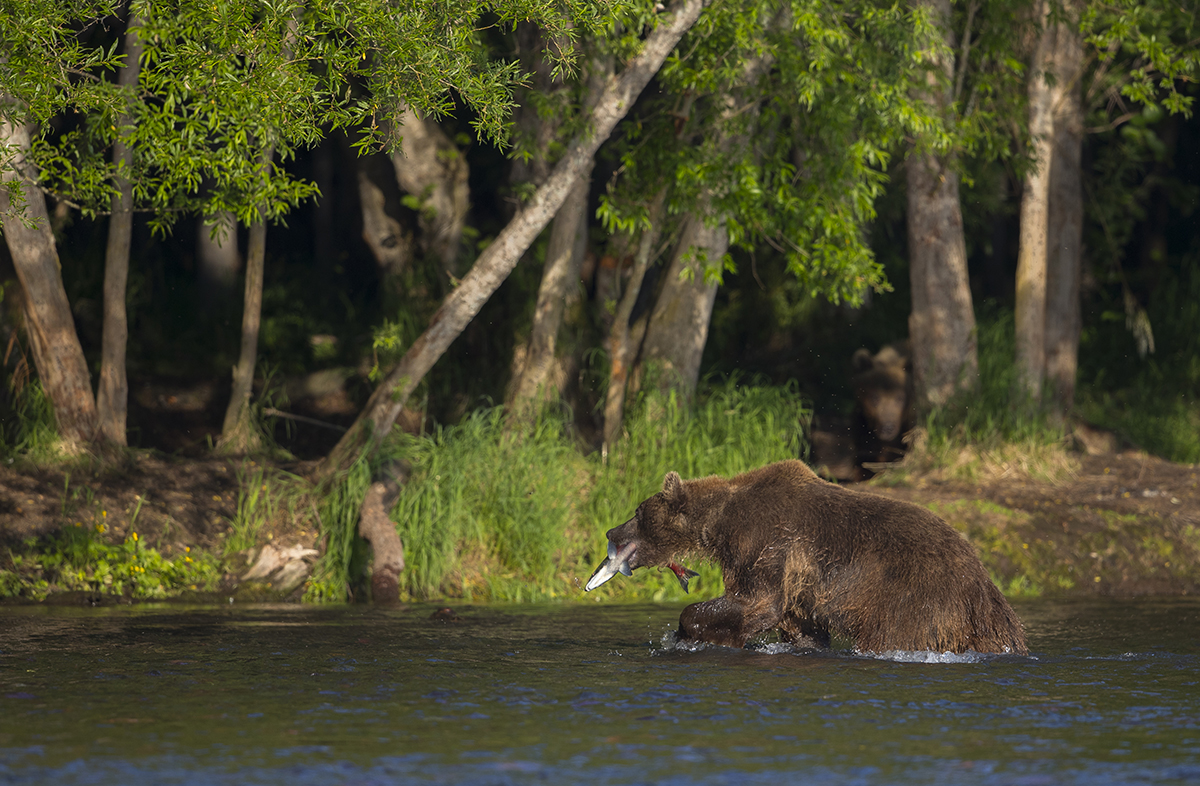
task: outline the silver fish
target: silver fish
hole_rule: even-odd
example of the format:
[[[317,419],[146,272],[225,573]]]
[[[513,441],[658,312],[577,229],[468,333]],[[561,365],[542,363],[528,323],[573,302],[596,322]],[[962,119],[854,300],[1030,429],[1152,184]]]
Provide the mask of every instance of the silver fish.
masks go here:
[[[626,576],[631,576],[631,571],[628,561],[636,549],[636,544],[631,542],[618,550],[613,542],[609,540],[607,558],[598,567],[585,586],[585,591],[590,591],[604,584],[619,572]]]

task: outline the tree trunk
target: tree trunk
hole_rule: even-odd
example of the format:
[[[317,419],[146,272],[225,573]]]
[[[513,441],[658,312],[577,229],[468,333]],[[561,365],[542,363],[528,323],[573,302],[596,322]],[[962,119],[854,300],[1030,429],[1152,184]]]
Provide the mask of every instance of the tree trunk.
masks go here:
[[[605,403],[602,452],[605,457],[620,435],[622,426],[627,384],[630,376],[630,369],[642,336],[631,336],[630,320],[646,273],[652,260],[653,250],[658,242],[663,211],[667,193],[665,188],[658,192],[649,210],[649,227],[643,230],[635,256],[629,281],[617,307],[609,337],[610,359],[610,374]]]
[[[531,334],[522,364],[511,387],[511,410],[517,418],[534,414],[539,403],[548,400],[561,393],[562,381],[554,372],[557,361],[557,339],[571,290],[578,287],[582,255],[577,254],[577,236],[581,225],[587,225],[587,200],[590,183],[590,171],[583,174],[571,190],[555,217],[547,250],[543,276],[539,289]]]
[[[539,187],[550,174],[551,166],[548,154],[561,124],[561,117],[547,117],[538,107],[556,91],[564,89],[563,81],[554,77],[552,64],[543,54],[550,45],[569,46],[569,42],[554,42],[545,40],[538,25],[531,22],[523,22],[516,26],[515,37],[517,53],[523,68],[530,72],[531,77],[522,99],[514,109],[512,119],[516,146],[529,154],[513,156],[509,174],[509,186],[530,184]],[[536,95],[541,101],[529,100]]]
[[[684,223],[677,249],[665,277],[665,282],[649,318],[639,361],[644,379],[648,370],[660,389],[673,388],[689,400],[698,385],[700,367],[719,283],[706,281],[705,271],[715,266],[719,269],[730,244],[725,216],[712,216],[711,195],[706,193]],[[752,88],[774,62],[774,54],[766,52],[745,61],[740,82],[742,88]],[[721,127],[716,145],[722,154],[743,149],[752,143],[744,132],[730,133],[727,127]],[[739,111],[733,90],[721,97],[724,106],[721,116],[722,125],[733,121]],[[754,105],[747,117],[756,118],[758,110]],[[770,24],[782,24],[785,17],[776,17]],[[708,220],[714,218],[717,222],[709,227]],[[786,19],[790,20],[790,12],[785,10]],[[687,124],[680,124],[680,134]]]
[[[1055,58],[1058,100],[1054,108],[1054,148],[1050,171],[1050,188],[1045,337],[1046,383],[1049,389],[1052,412],[1060,419],[1065,419],[1073,406],[1081,325],[1080,294],[1082,247],[1083,203],[1081,162],[1084,121],[1082,102],[1082,79],[1083,49],[1076,23],[1080,10],[1076,4],[1066,4],[1071,15],[1069,23],[1058,26]]]
[[[396,120],[396,134],[402,137],[402,147],[391,156],[399,186],[421,202],[418,221],[419,243],[424,253],[438,261],[446,277],[443,283],[447,283],[458,274],[457,261],[469,204],[468,165],[462,153],[433,119],[420,117],[407,106]]]
[[[53,405],[59,434],[70,449],[77,450],[94,439],[96,430],[96,409],[87,366],[76,332],[70,307],[63,285],[58,257],[43,194],[36,186],[36,169],[26,158],[31,145],[30,131],[26,126],[0,122],[0,146],[7,146],[14,157],[0,173],[0,220],[18,278],[23,289],[26,327],[38,375],[44,391]],[[10,183],[24,199],[23,211],[11,203],[9,192]]]
[[[572,189],[553,221],[529,342],[511,388],[510,404],[513,412],[520,416],[531,414],[539,403],[561,394],[564,381],[557,352],[557,339],[568,305],[573,301],[578,288],[583,257],[586,252],[587,211],[591,171],[590,166]],[[589,69],[584,106],[591,107],[598,101],[613,67],[611,58],[595,58]],[[547,122],[542,125],[557,129],[557,124]]]
[[[924,411],[946,404],[956,392],[974,387],[977,375],[977,351],[974,316],[969,285],[957,172],[935,155],[917,152],[907,161],[907,227],[909,239],[912,310],[909,321],[910,340],[913,350],[914,379],[919,409]]]
[[[259,210],[257,219],[249,225],[243,307],[242,333],[239,360],[233,371],[233,388],[217,448],[225,452],[243,454],[262,448],[262,436],[251,410],[250,402],[257,358],[257,343],[261,320],[264,277],[266,226],[264,214]],[[302,3],[294,9],[284,40],[284,57],[290,57],[290,45],[297,33],[299,18],[305,8]],[[264,178],[268,178],[274,152],[274,144],[267,145],[261,157],[261,170]]]
[[[100,374],[97,397],[98,436],[111,443],[122,446],[127,445],[126,432],[128,388],[125,357],[128,334],[126,299],[132,227],[132,184],[126,174],[133,166],[133,152],[125,143],[132,118],[127,114],[121,121],[123,126],[114,142],[113,158],[117,168],[115,183],[117,193],[113,195],[106,255],[104,286],[104,317]],[[142,44],[137,33],[138,21],[131,13],[125,37],[125,64],[118,75],[118,84],[133,91],[137,88]]]
[[[233,371],[233,386],[232,395],[225,416],[221,436],[217,448],[228,453],[243,454],[258,449],[261,445],[260,435],[251,414],[250,401],[256,364],[257,342],[261,320],[265,251],[266,223],[261,218],[250,225],[246,264],[242,332],[239,360]],[[265,158],[269,163],[271,155],[269,150]]]
[[[666,272],[664,285],[650,316],[639,362],[646,370],[646,376],[661,389],[674,389],[689,399],[698,385],[700,365],[718,286],[717,282],[706,282],[705,271],[707,267],[721,264],[721,260],[728,251],[728,233],[724,220],[715,226],[705,226],[707,199],[700,208],[686,219],[676,251]]]
[[[911,154],[906,164],[907,217],[912,303],[909,327],[917,405],[922,412],[944,404],[959,390],[973,388],[977,377],[977,353],[974,315],[967,271],[966,252],[959,192],[959,178],[950,163],[931,152],[919,149]],[[947,112],[951,103],[954,66],[952,58],[945,54],[936,64],[942,74],[931,72],[923,99],[941,113]],[[928,7],[942,28],[947,48],[953,50],[954,37],[949,27],[950,0],[918,0],[918,4]]]
[[[610,77],[600,101],[591,113],[591,124],[574,139],[548,179],[478,258],[475,264],[431,319],[430,326],[410,347],[403,358],[373,394],[354,425],[330,453],[322,468],[324,475],[344,467],[372,443],[378,443],[389,431],[414,388],[516,265],[522,255],[562,205],[571,189],[592,164],[593,156],[687,30],[694,24],[705,4],[705,0],[681,0],[674,13],[666,14],[645,42],[641,52],[630,61],[620,76]]]
[[[1041,0],[1036,6],[1039,21],[1043,24],[1035,50],[1028,88],[1030,129],[1036,169],[1026,175],[1020,208],[1020,233],[1016,282],[1016,363],[1020,386],[1034,402],[1040,401],[1042,384],[1045,371],[1046,329],[1047,246],[1050,184],[1053,153],[1053,116],[1055,87],[1047,83],[1047,74],[1054,70],[1053,61],[1057,26],[1050,23],[1050,0]]]

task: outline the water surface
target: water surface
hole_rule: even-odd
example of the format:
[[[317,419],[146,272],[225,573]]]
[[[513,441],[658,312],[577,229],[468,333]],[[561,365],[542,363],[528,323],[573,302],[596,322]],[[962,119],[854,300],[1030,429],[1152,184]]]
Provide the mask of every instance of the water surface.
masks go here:
[[[634,784],[930,784],[1200,784],[1200,599],[1120,600],[1021,604],[1033,656],[941,657],[929,652],[866,658],[850,652],[796,652],[771,644],[759,651],[710,648],[683,651],[663,644],[680,607],[599,605],[459,607],[455,623],[430,620],[431,606],[388,612],[367,608],[146,606],[96,610],[37,607],[0,609],[0,784]]]

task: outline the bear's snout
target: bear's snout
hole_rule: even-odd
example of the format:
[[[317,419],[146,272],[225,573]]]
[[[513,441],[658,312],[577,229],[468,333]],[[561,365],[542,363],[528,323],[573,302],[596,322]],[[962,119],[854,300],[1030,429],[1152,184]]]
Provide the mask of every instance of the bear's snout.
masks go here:
[[[606,537],[615,549],[619,551],[627,545],[638,540],[635,533],[636,517],[622,524],[607,531]]]

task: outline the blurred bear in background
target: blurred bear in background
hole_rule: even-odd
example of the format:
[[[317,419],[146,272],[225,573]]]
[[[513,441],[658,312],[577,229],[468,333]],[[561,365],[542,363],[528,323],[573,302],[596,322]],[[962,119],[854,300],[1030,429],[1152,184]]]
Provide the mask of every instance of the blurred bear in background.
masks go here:
[[[866,348],[857,350],[852,358],[853,374],[851,381],[856,400],[854,435],[856,446],[856,462],[867,470],[866,476],[870,477],[870,464],[898,461],[905,453],[903,437],[914,426],[913,389],[910,354],[907,342],[889,344],[873,355]]]

